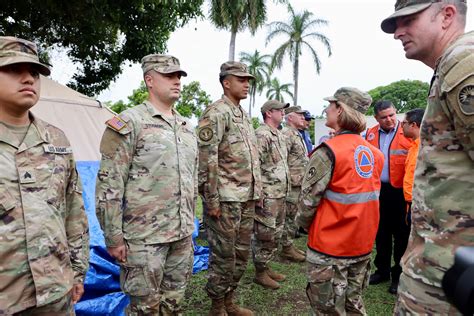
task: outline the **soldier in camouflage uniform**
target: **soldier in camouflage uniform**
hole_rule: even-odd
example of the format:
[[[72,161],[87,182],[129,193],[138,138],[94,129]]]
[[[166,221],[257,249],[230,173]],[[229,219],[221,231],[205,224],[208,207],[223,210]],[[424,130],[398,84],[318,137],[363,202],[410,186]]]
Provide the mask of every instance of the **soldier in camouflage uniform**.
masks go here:
[[[219,78],[224,91],[222,98],[207,107],[200,120],[197,132],[199,143],[199,191],[205,205],[204,219],[208,229],[208,240],[210,248],[209,275],[206,290],[212,301],[211,315],[253,315],[250,310],[238,307],[232,300],[239,281],[245,271],[250,249],[250,242],[255,212],[255,204],[261,195],[261,183],[260,168],[256,137],[249,117],[240,105],[240,100],[247,98],[250,80],[254,78],[247,70],[246,65],[238,62],[227,62],[221,65]]]
[[[295,218],[298,208],[298,199],[301,189],[301,184],[303,177],[305,168],[308,161],[308,155],[307,148],[303,139],[298,130],[303,129],[305,125],[304,110],[299,106],[294,106],[286,109],[286,126],[281,130],[286,137],[286,141],[288,150],[288,164],[290,172],[291,188],[286,200],[286,213],[284,230],[281,241],[282,250],[280,256],[288,260],[296,262],[303,262],[305,259],[304,253],[292,245],[298,228],[295,224]]]
[[[49,68],[38,61],[36,45],[28,41],[12,37],[0,37],[0,303],[0,315],[74,315],[74,304],[80,299],[84,291],[83,282],[88,267],[89,251],[88,225],[81,194],[81,185],[77,174],[70,144],[62,131],[32,115],[29,109],[37,103],[40,93],[40,75],[50,75]]]
[[[261,108],[264,124],[256,130],[260,160],[262,183],[262,195],[260,205],[256,206],[255,212],[254,231],[252,239],[252,247],[253,259],[256,271],[254,282],[270,289],[277,289],[281,286],[275,281],[283,281],[285,276],[271,269],[269,263],[273,258],[278,246],[283,231],[286,212],[285,200],[289,192],[290,183],[289,172],[287,161],[287,149],[284,136],[278,128],[284,116],[284,109],[290,105],[274,100],[268,100]]]
[[[102,228],[109,253],[121,264],[121,289],[130,296],[131,302],[127,310],[127,315],[181,315],[181,306],[186,286],[192,272],[193,257],[192,234],[194,227],[194,212],[197,195],[197,163],[198,155],[197,142],[193,127],[172,106],[179,97],[181,86],[180,78],[187,75],[181,68],[178,60],[171,55],[146,55],[142,60],[144,79],[149,95],[147,101],[109,120],[101,142],[102,159],[97,181],[97,215]]]
[[[308,231],[307,270],[308,285],[306,292],[314,313],[327,315],[366,314],[361,292],[367,287],[370,271],[370,256],[375,240],[379,218],[378,214],[379,202],[378,197],[381,185],[380,178],[383,166],[383,154],[359,135],[367,127],[364,115],[372,100],[369,95],[355,88],[344,87],[337,90],[333,96],[324,99],[331,103],[326,109],[326,125],[336,130],[336,136],[318,146],[312,153],[304,175],[299,200],[299,208],[296,218],[296,224]]]
[[[408,246],[402,261],[403,272],[400,280],[398,301],[396,307],[396,314],[453,314],[458,312],[454,306],[448,303],[441,287],[441,281],[446,270],[453,265],[455,250],[460,246],[474,246],[474,195],[474,99],[474,32],[464,33],[467,7],[466,0],[452,1],[426,1],[405,0],[395,2],[395,13],[382,22],[381,27],[384,32],[391,33],[403,43],[406,58],[419,60],[434,70],[426,109],[420,132],[420,148],[415,173],[412,208],[412,228]]]

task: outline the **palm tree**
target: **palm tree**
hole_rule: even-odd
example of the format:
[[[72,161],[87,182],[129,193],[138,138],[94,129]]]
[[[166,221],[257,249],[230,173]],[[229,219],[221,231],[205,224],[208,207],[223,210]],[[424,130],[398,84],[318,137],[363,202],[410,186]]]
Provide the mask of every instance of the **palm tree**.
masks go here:
[[[251,83],[250,90],[249,115],[251,118],[251,110],[255,105],[255,99],[257,91],[260,95],[261,94],[269,79],[271,56],[269,55],[260,55],[259,51],[255,50],[253,54],[252,53],[242,52],[240,54],[240,61],[246,63],[248,67],[248,71],[256,78],[249,83]]]
[[[269,99],[273,99],[277,100],[281,102],[285,102],[284,101],[283,93],[285,93],[291,97],[293,99],[293,95],[290,90],[291,86],[293,86],[291,83],[281,84],[277,78],[273,78],[272,80],[268,82],[267,87],[268,87],[267,91],[266,96]]]
[[[219,29],[229,30],[231,33],[231,38],[229,48],[229,60],[233,62],[235,55],[235,42],[237,32],[241,31],[247,28],[249,29],[252,35],[254,35],[257,29],[265,23],[266,17],[266,0],[211,0],[210,3],[209,17],[212,23]]]
[[[327,25],[329,21],[317,18],[312,19],[313,13],[305,10],[301,13],[295,13],[291,5],[287,4],[290,15],[288,23],[282,22],[273,22],[267,25],[269,31],[267,35],[266,44],[276,37],[282,35],[286,37],[285,41],[275,52],[272,59],[272,66],[276,66],[277,68],[281,68],[284,57],[288,55],[293,64],[294,91],[293,96],[295,105],[297,104],[298,86],[299,62],[304,47],[310,52],[316,67],[316,73],[320,74],[321,62],[317,53],[308,41],[309,39],[314,38],[321,42],[328,51],[328,57],[332,54],[329,39],[324,35],[313,30],[314,26]]]

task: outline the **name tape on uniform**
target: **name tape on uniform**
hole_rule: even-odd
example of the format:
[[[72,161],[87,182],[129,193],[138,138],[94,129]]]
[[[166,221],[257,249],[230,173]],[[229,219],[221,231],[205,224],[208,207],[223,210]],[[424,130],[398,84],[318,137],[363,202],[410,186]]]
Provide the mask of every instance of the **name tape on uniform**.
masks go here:
[[[46,153],[63,154],[71,154],[72,152],[72,148],[70,147],[60,146],[56,146],[49,144],[45,144],[47,145],[43,145],[44,150]]]

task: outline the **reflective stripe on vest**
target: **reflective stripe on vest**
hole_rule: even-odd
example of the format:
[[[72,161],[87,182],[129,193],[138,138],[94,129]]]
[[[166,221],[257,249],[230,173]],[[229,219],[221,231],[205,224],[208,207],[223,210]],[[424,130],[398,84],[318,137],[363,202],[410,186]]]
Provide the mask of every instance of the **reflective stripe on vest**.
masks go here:
[[[408,153],[408,150],[403,149],[400,149],[396,150],[390,150],[390,155],[405,155],[405,157]]]
[[[329,200],[342,204],[354,204],[365,203],[371,201],[378,201],[380,191],[376,191],[360,193],[347,194],[335,192],[331,190],[326,190],[324,197]]]

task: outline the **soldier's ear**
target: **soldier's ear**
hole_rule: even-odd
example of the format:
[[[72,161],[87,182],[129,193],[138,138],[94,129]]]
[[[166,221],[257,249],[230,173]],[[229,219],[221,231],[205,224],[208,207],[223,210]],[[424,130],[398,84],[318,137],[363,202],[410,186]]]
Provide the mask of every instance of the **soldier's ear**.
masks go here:
[[[148,72],[144,75],[144,79],[145,85],[147,88],[151,88],[151,87],[153,83],[153,77],[151,76],[149,72]]]

